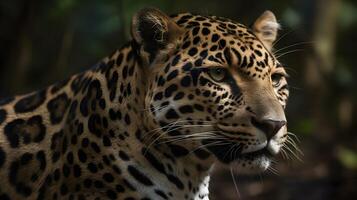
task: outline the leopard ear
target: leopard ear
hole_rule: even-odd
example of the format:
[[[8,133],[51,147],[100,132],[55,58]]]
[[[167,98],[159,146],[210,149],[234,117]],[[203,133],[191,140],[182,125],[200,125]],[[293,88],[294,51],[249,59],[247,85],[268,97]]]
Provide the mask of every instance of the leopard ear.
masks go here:
[[[152,62],[157,55],[163,50],[167,50],[173,47],[175,43],[183,32],[182,28],[181,28],[168,16],[159,10],[154,8],[146,8],[141,10],[135,14],[132,20],[132,36],[135,41],[141,46],[143,51],[148,54],[148,59]]]
[[[271,50],[273,46],[273,42],[276,40],[277,36],[278,30],[280,26],[276,19],[275,15],[270,11],[265,11],[254,23],[252,27],[253,31],[255,34],[263,43],[268,50]]]

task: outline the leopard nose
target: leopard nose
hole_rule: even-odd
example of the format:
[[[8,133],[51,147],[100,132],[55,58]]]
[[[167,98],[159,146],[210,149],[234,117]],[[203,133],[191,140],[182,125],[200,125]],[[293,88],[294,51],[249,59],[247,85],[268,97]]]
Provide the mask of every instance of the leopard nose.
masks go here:
[[[259,129],[263,131],[266,135],[268,140],[269,140],[276,135],[281,128],[285,125],[286,125],[286,121],[280,121],[268,119],[261,120],[257,120],[257,119],[253,117],[251,121],[252,124]]]

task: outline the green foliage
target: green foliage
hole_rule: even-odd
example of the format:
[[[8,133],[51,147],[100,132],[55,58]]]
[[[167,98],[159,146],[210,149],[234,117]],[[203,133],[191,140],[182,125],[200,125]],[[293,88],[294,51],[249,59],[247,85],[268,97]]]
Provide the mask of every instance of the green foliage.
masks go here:
[[[343,29],[347,29],[351,28],[352,25],[356,24],[357,20],[357,7],[352,4],[352,3],[347,1],[343,1],[341,4],[339,11],[338,20],[339,27],[340,27]]]
[[[296,27],[300,26],[302,20],[300,15],[297,11],[290,7],[286,9],[282,15],[283,21],[290,27]]]
[[[294,131],[300,135],[308,135],[312,134],[315,128],[315,125],[313,120],[309,118],[304,118],[297,122],[296,123],[292,128]]]
[[[55,1],[54,5],[51,10],[53,11],[51,12],[50,12],[53,17],[61,17],[69,14],[69,12],[75,8],[80,2],[79,0],[63,0],[59,1]]]
[[[340,147],[338,151],[338,157],[342,165],[346,167],[346,168],[353,169],[357,169],[357,151],[349,149],[344,147]]]
[[[350,69],[348,68],[350,67],[343,59],[339,58],[343,56],[339,56],[338,59],[336,71],[335,75],[336,81],[339,85],[340,86],[348,86],[352,84],[353,82],[353,74],[352,74]]]

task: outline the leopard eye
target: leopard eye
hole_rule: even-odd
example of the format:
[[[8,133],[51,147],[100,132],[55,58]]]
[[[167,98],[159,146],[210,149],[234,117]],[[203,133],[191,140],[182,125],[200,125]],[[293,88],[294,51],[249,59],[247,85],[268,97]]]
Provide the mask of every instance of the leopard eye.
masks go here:
[[[274,87],[278,87],[281,83],[282,77],[284,76],[283,74],[275,73],[271,75],[271,77],[272,83]]]
[[[225,69],[219,68],[210,68],[208,72],[208,73],[213,80],[217,82],[221,82],[221,81],[225,80],[225,79],[227,75],[227,71]]]

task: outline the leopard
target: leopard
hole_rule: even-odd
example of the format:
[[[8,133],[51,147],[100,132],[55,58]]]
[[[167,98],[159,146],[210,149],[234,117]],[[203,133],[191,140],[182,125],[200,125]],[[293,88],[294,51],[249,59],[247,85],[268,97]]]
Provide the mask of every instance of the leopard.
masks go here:
[[[80,200],[119,199],[126,200],[181,199],[188,200],[209,199],[209,187],[210,177],[216,165],[232,168],[239,173],[261,173],[268,169],[287,141],[288,136],[285,110],[289,93],[285,68],[274,55],[274,45],[280,27],[272,11],[264,11],[251,26],[246,26],[233,20],[222,17],[184,13],[168,15],[158,9],[149,7],[139,10],[133,16],[131,24],[131,40],[87,70],[32,93],[0,99],[0,200],[76,199]]]

